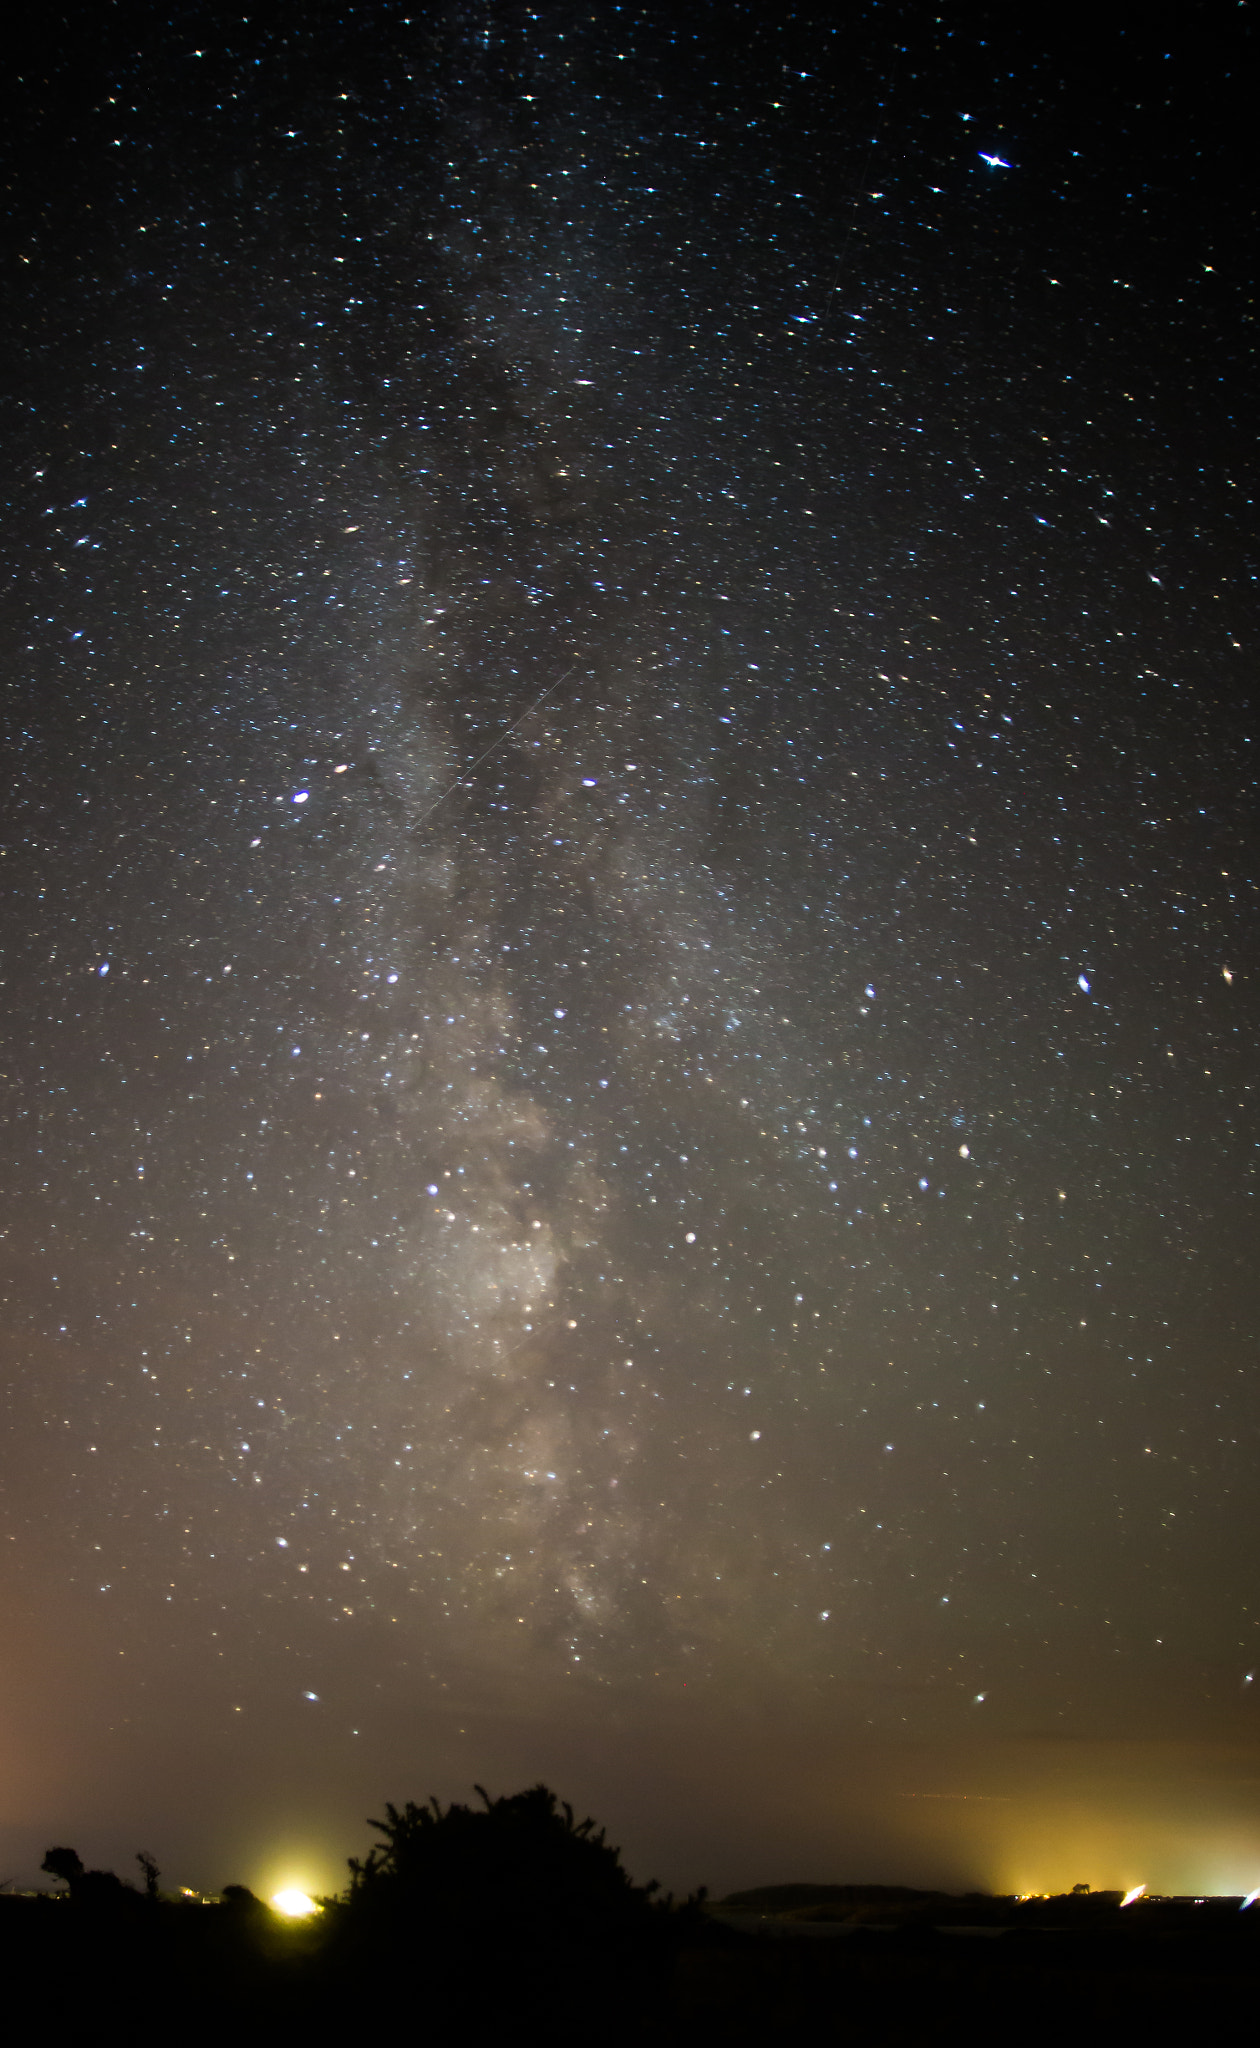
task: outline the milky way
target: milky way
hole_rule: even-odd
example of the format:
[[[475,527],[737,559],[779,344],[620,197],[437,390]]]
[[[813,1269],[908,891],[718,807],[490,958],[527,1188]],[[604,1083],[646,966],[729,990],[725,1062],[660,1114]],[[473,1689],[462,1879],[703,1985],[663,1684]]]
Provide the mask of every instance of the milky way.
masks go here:
[[[105,1602],[109,1642],[171,1656],[164,1687],[227,1725],[260,1669],[293,1713],[328,1711],[329,1755],[367,1724],[372,1693],[492,1704],[708,1687],[716,1724],[754,1695],[818,1703],[886,1735],[1085,1730],[1159,1702],[1160,1730],[1249,1732],[1255,1526],[1253,530],[1239,376],[1249,269],[1220,206],[1233,159],[1193,155],[1233,52],[1169,84],[1162,46],[1109,54],[1088,78],[1033,40],[980,41],[916,13],[813,17],[378,6],[337,26],[199,18],[47,63],[22,89],[8,221],[8,671],[6,1301],[15,1458],[8,1531],[49,1602]]]

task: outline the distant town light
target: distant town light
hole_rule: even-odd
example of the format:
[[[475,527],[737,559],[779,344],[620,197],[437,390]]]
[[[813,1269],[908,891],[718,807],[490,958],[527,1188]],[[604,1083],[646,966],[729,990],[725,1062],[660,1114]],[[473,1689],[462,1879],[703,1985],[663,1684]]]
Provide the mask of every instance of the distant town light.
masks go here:
[[[274,1908],[285,1917],[298,1918],[310,1917],[321,1910],[317,1903],[304,1893],[296,1888],[286,1888],[274,1895],[271,1902]]]
[[[1130,1905],[1140,1899],[1147,1891],[1147,1885],[1140,1885],[1127,1891],[1120,1903],[1122,1908]]]

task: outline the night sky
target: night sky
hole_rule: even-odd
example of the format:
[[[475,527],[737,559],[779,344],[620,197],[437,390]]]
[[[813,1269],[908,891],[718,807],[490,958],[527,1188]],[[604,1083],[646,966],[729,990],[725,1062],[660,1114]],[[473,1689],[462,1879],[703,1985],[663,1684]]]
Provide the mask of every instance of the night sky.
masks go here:
[[[4,1445],[0,1873],[29,1883],[52,1839],[119,1866],[151,1846],[169,1882],[332,1885],[382,1801],[550,1780],[667,1884],[876,1878],[1027,1889],[1082,1881],[1225,1889],[1260,1884],[1256,1110],[1254,37],[1248,9],[1210,4],[1080,35],[1016,9],[395,4],[94,9],[39,29],[3,85],[3,1096]]]

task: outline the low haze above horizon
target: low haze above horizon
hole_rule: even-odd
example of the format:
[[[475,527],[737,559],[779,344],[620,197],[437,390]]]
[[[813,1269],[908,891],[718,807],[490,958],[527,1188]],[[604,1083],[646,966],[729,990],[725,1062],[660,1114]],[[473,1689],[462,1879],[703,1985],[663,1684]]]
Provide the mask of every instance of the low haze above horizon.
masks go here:
[[[0,1220],[8,1422],[1,1507],[0,1876],[31,1884],[50,1841],[122,1870],[150,1847],[169,1883],[333,1890],[384,1803],[548,1782],[675,1891],[799,1880],[1245,1891],[1260,1883],[1257,1399],[1255,261],[1248,10],[1219,6],[1081,31],[1000,8],[365,4],[87,11],[73,38],[35,24],[4,85],[5,807]]]

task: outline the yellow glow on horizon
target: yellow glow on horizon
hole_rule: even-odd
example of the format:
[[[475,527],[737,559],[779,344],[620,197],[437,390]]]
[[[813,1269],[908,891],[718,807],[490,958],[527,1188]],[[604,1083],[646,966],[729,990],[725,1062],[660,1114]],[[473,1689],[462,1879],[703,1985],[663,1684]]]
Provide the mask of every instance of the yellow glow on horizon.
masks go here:
[[[286,1917],[293,1918],[307,1918],[321,1911],[320,1906],[305,1893],[295,1887],[287,1887],[273,1895],[271,1902],[274,1909]]]
[[[1081,1743],[1048,1760],[1057,1782],[1006,1799],[941,1805],[934,1837],[922,1825],[929,1813],[917,1814],[920,1847],[954,1846],[946,1830],[951,1825],[971,1867],[983,1873],[975,1886],[1006,1895],[1068,1895],[1077,1883],[1122,1895],[1145,1884],[1148,1896],[1244,1896],[1260,1877],[1260,1797],[1245,1805],[1238,1790],[1250,1765],[1230,1750],[1203,1753],[1214,1764],[1219,1787],[1183,1768],[1198,1752],[1173,1746],[1135,1744],[1129,1757],[1122,1747]],[[1117,1768],[1123,1756],[1128,1776]],[[1182,1785],[1172,1782],[1180,1769]]]
[[[1144,1896],[1148,1887],[1144,1884],[1128,1889],[1121,1901],[1121,1906],[1126,1907],[1134,1903]]]

